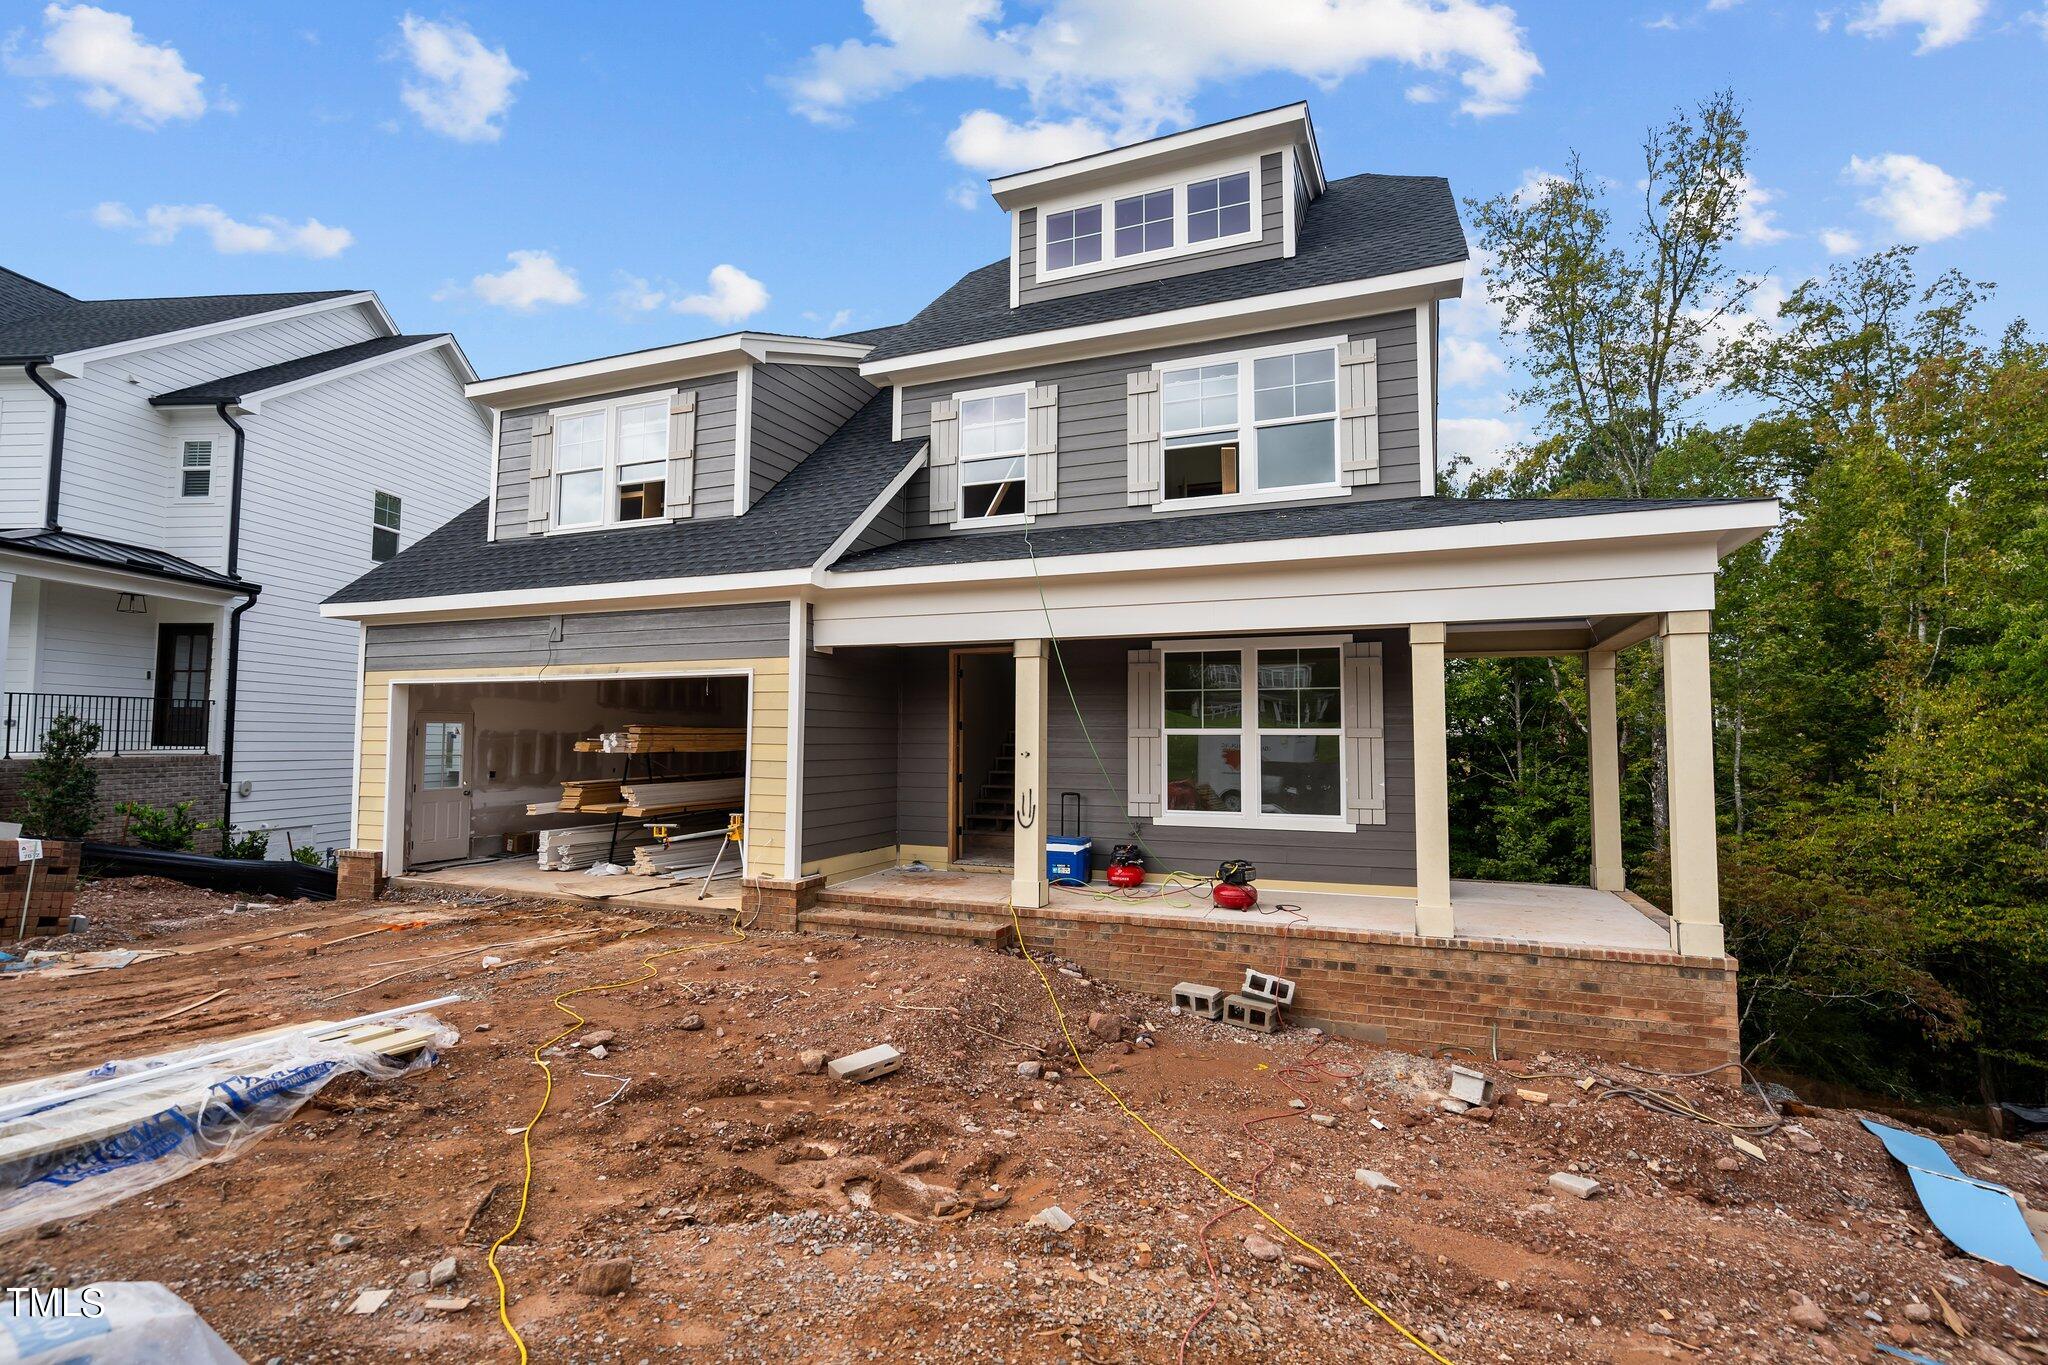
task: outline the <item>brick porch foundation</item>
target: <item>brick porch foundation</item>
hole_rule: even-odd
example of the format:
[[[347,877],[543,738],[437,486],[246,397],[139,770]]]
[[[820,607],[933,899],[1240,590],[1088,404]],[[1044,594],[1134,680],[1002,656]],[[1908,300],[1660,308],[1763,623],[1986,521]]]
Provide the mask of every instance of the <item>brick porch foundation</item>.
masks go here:
[[[1527,1058],[1542,1049],[1573,1050],[1673,1071],[1694,1070],[1733,1060],[1739,1055],[1735,959],[1682,958],[1672,954],[1542,946],[1493,940],[1423,940],[1395,935],[1279,926],[1062,908],[1019,911],[1031,950],[1054,953],[1110,983],[1166,1001],[1176,982],[1193,981],[1236,990],[1247,966],[1294,979],[1299,991],[1289,1019],[1419,1052],[1454,1045],[1488,1056],[1496,1026],[1503,1057]]]

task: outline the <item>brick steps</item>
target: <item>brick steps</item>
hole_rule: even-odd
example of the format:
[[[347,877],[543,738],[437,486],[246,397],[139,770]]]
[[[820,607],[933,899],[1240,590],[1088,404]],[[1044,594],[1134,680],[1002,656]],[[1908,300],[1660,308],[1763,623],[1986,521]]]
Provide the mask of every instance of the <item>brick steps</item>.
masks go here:
[[[937,941],[962,942],[992,949],[1006,948],[1014,940],[1010,923],[957,912],[926,911],[910,913],[881,911],[856,905],[826,904],[823,896],[819,907],[800,912],[800,927],[805,931],[840,932],[865,936],[924,942]]]

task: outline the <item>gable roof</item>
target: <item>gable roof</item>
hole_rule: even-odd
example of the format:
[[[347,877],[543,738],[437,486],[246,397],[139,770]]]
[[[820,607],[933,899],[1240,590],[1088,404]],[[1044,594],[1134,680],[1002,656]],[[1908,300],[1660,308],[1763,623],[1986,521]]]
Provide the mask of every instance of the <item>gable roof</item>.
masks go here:
[[[970,272],[870,352],[868,363],[981,343],[1320,286],[1350,282],[1465,261],[1469,253],[1447,178],[1362,174],[1334,181],[1302,213],[1295,257],[1256,261],[1010,307],[1010,263],[1007,257]]]
[[[1007,561],[1023,562],[1073,556],[1538,521],[1572,517],[1717,507],[1772,500],[1718,499],[1467,499],[1444,497],[1410,497],[1183,515],[1048,530],[918,538],[854,553],[827,567],[833,572],[850,574]]]
[[[151,397],[152,406],[207,406],[239,402],[245,397],[397,351],[450,337],[449,333],[384,336],[237,374],[218,378]]]
[[[586,533],[518,536],[494,542],[486,539],[488,500],[480,502],[396,557],[331,595],[329,604],[358,603],[690,577],[709,577],[811,568],[923,449],[923,440],[891,440],[891,396],[884,389],[740,517],[724,516]]]
[[[13,364],[51,360],[55,356],[311,304],[362,292],[350,290],[103,300],[77,300],[10,272],[11,281],[0,282],[0,293],[19,300],[28,311],[11,316],[0,306],[0,363]],[[54,300],[34,295],[23,284],[59,297]]]
[[[67,294],[17,272],[0,267],[0,326],[77,302]]]

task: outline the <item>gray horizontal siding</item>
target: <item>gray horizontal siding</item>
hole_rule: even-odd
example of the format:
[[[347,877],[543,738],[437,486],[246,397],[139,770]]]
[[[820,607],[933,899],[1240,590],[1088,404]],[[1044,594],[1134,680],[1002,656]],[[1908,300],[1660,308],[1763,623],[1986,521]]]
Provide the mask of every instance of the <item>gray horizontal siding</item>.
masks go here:
[[[735,373],[726,373],[682,384],[629,389],[574,401],[580,403],[644,392],[664,391],[672,387],[695,391],[697,399],[696,457],[693,520],[731,515],[735,465],[737,382]],[[496,464],[496,538],[505,539],[528,534],[528,499],[532,418],[554,406],[570,406],[565,403],[507,410],[501,419],[498,458]]]
[[[786,601],[629,612],[396,624],[369,627],[364,666],[370,671],[440,668],[683,661],[787,656],[790,610]],[[561,640],[550,640],[559,619]]]
[[[898,543],[904,538],[906,529],[906,510],[907,492],[900,491],[877,512],[867,527],[848,549],[847,555]]]
[[[877,391],[851,368],[793,364],[760,364],[753,368],[752,431],[749,452],[750,507],[859,410]]]
[[[1388,821],[1347,833],[1168,826],[1127,817],[1121,793],[1126,789],[1127,650],[1150,646],[1150,641],[1076,641],[1062,644],[1063,662],[1086,726],[1085,732],[1056,671],[1049,716],[1048,784],[1042,805],[1057,822],[1063,793],[1078,793],[1083,800],[1082,833],[1094,841],[1096,866],[1104,866],[1112,845],[1131,841],[1133,825],[1154,856],[1151,871],[1181,870],[1209,875],[1223,859],[1244,858],[1270,879],[1404,886],[1415,883],[1412,703],[1406,634],[1362,632],[1356,638],[1381,640],[1385,646],[1384,685]],[[948,710],[945,649],[901,650],[896,802],[900,843],[945,845]]]
[[[806,660],[803,774],[803,859],[808,862],[887,847],[897,844],[898,686],[895,650],[845,650],[811,656]]]
[[[1126,491],[1126,375],[1160,362],[1336,335],[1377,339],[1381,483],[1352,490],[1347,498],[1415,497],[1421,492],[1415,313],[1408,309],[1354,320],[1257,334],[1235,339],[1070,362],[907,388],[904,394],[902,436],[922,440],[928,432],[931,402],[957,391],[1026,382],[1053,382],[1059,386],[1058,512],[1033,519],[1041,527],[1150,519],[1163,514],[1129,506]],[[906,534],[913,537],[964,533],[930,523],[928,474],[921,470],[906,487]]]
[[[1284,255],[1284,175],[1281,155],[1276,152],[1262,156],[1260,167],[1261,238],[1236,246],[1146,263],[1137,263],[1070,278],[1042,282],[1037,275],[1037,210],[1028,208],[1019,213],[1017,252],[1019,304],[1024,304],[1223,268],[1252,261],[1274,259]],[[1111,251],[1109,222],[1105,222],[1104,253]],[[1175,225],[1177,234],[1185,231],[1185,219]]]

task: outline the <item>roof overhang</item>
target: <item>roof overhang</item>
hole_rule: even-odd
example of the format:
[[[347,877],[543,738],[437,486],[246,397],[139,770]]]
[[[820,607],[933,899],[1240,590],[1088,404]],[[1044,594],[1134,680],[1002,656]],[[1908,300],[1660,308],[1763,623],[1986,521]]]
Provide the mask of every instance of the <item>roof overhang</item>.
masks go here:
[[[307,316],[366,305],[377,318],[385,336],[396,335],[399,329],[374,291],[357,291],[290,307],[275,309],[184,329],[136,337],[97,347],[49,356],[46,370],[58,378],[77,378],[94,362],[246,329],[296,317]]]
[[[156,596],[209,605],[220,605],[259,594],[260,588],[252,583],[235,586],[202,582],[167,573],[120,568],[0,543],[0,574],[116,592]]]
[[[1330,322],[1460,296],[1466,272],[1464,261],[1386,275],[1294,290],[898,356],[861,364],[860,374],[878,385],[917,383],[1045,362],[1085,358],[1159,346],[1233,338],[1251,331]]]
[[[760,573],[653,579],[375,601],[321,604],[322,617],[376,624],[542,614],[636,610],[783,595],[812,586],[813,571],[801,568]]]
[[[756,363],[790,363],[855,367],[872,348],[867,344],[754,332],[738,332],[709,338],[477,381],[467,385],[466,396],[500,410],[563,400],[723,372]]]
[[[991,195],[1006,212],[1049,198],[1125,181],[1138,168],[1169,170],[1184,163],[1191,165],[1234,153],[1274,150],[1292,143],[1297,149],[1310,196],[1320,194],[1326,182],[1306,101],[1296,103],[990,180]]]
[[[266,402],[350,376],[372,370],[390,363],[437,350],[445,350],[450,365],[465,385],[476,382],[475,371],[452,334],[442,334],[409,346],[398,348],[312,375],[224,398],[210,397],[174,402],[152,399],[152,405],[162,408],[192,408],[215,409],[224,401],[238,414],[256,414]]]

